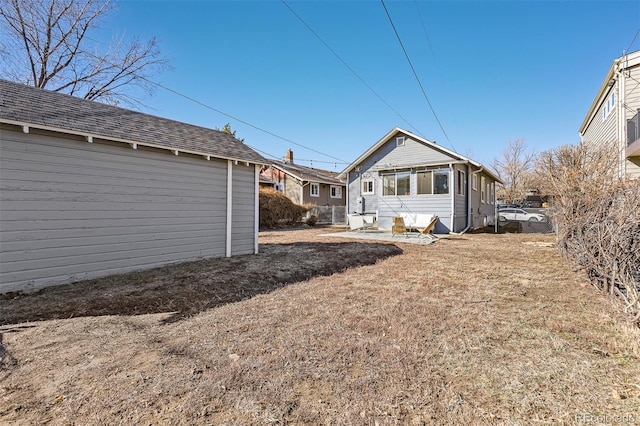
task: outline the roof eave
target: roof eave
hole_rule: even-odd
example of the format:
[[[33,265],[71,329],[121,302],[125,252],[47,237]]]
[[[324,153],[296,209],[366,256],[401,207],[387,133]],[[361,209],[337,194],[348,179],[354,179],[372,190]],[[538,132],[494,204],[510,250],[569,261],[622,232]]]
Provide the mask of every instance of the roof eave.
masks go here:
[[[139,141],[131,139],[126,139],[92,133],[77,131],[49,126],[0,118],[0,123],[38,129],[88,138],[96,139],[100,139],[133,145],[131,144],[159,149],[175,152],[202,156],[206,158],[214,158],[260,165],[267,165],[270,163],[265,159],[261,159],[265,161],[259,161],[256,159],[250,159],[235,157],[229,157],[217,154],[200,151],[189,150],[162,145]]]

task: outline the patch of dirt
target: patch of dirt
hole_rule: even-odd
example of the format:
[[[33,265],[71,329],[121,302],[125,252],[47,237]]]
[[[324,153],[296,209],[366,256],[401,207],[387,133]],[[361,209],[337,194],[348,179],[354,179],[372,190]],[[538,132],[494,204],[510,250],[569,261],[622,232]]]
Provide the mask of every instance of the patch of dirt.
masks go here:
[[[640,423],[640,330],[624,322],[606,299],[589,286],[583,276],[572,271],[552,245],[555,236],[527,234],[470,234],[442,239],[431,245],[360,243],[322,236],[326,229],[261,232],[262,254],[164,269],[145,278],[130,275],[114,278],[114,282],[92,283],[93,292],[56,294],[56,289],[1,303],[2,315],[8,306],[16,319],[20,310],[9,306],[16,301],[33,315],[41,307],[54,312],[66,296],[81,308],[83,317],[17,323],[15,319],[0,328],[0,424],[166,424],[215,425],[256,424],[336,425],[525,424]],[[136,313],[107,316],[109,299]],[[101,297],[104,311],[91,314],[90,306]],[[197,305],[193,309],[184,301],[172,301],[176,294]],[[129,296],[146,305],[135,310]],[[173,302],[179,307],[178,315],[169,310]],[[215,294],[228,301],[217,305]],[[171,287],[188,287],[173,294]]]
[[[175,312],[167,321],[174,321],[218,306],[243,300],[278,289],[286,285],[301,282],[317,276],[330,275],[352,268],[375,263],[379,260],[402,253],[396,245],[354,242],[303,242],[276,243],[260,244],[259,254],[190,262],[141,272],[137,272],[46,288],[38,292],[0,301],[0,325],[42,320],[105,315],[136,315],[169,312]]]

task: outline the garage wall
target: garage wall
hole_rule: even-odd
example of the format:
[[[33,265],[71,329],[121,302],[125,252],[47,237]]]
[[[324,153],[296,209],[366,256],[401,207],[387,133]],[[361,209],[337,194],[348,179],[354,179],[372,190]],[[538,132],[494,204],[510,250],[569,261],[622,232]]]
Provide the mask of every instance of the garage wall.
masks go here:
[[[255,184],[256,173],[254,164],[238,163],[232,166],[232,236],[231,255],[252,254],[255,252],[255,216],[256,212],[255,205],[255,193],[256,189]]]
[[[19,127],[3,126],[0,131],[0,292],[35,289],[46,286],[158,266],[175,262],[225,255],[227,161],[184,155],[175,156],[171,151],[134,149],[126,144],[88,143],[83,139],[32,130],[31,134],[24,134]],[[243,215],[238,215],[239,224],[248,219]],[[239,192],[244,183],[236,182]],[[240,243],[236,252],[244,252]],[[253,232],[253,227],[246,227],[247,232]]]

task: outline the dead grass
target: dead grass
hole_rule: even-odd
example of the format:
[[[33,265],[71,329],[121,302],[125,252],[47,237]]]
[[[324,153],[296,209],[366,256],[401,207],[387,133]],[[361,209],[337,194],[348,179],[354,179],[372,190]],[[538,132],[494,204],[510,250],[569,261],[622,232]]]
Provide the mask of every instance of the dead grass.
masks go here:
[[[609,425],[624,417],[640,423],[640,331],[623,323],[613,308],[578,275],[572,273],[552,246],[553,236],[524,234],[468,235],[441,240],[431,245],[352,243],[317,235],[327,230],[262,232],[263,255],[221,260],[193,269],[167,268],[140,283],[148,294],[160,287],[163,300],[141,299],[152,306],[129,314],[84,317],[21,323],[3,320],[0,383],[0,423],[13,424],[336,424],[573,424],[592,415]],[[255,291],[238,292],[224,303],[204,303],[193,311],[184,308],[176,315],[162,308],[175,293],[165,293],[172,282],[202,290],[204,280],[209,294],[225,281],[222,294],[234,293],[233,284],[218,277],[245,271],[238,285]],[[47,311],[48,300],[57,300],[56,289],[38,295],[0,302],[3,318],[21,302],[20,310]],[[125,276],[99,290],[121,302],[129,297],[131,289],[121,296],[117,286],[133,287],[135,276]],[[360,252],[378,260],[359,262]],[[93,301],[73,300],[77,306],[90,306]],[[288,263],[281,260],[284,251],[291,256]],[[187,274],[189,279],[181,283],[179,274]],[[259,261],[263,270],[251,265]],[[299,266],[307,272],[298,276]]]

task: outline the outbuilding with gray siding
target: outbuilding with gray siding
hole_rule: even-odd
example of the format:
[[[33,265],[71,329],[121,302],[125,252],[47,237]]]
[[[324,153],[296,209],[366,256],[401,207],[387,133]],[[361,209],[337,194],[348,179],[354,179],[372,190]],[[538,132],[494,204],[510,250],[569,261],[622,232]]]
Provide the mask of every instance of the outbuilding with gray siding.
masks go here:
[[[191,260],[258,253],[258,181],[260,166],[266,162],[261,156],[231,135],[222,132],[14,83],[0,80],[0,293],[27,290]]]
[[[406,214],[418,214],[435,215],[439,217],[435,229],[436,233],[460,232],[483,227],[495,223],[495,184],[500,182],[497,176],[481,164],[410,132],[397,127],[386,134],[346,168],[338,177],[347,180],[347,210],[349,214],[375,215],[380,229],[391,229],[394,216]]]

